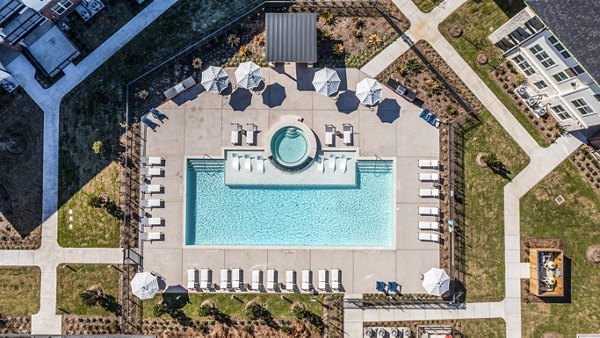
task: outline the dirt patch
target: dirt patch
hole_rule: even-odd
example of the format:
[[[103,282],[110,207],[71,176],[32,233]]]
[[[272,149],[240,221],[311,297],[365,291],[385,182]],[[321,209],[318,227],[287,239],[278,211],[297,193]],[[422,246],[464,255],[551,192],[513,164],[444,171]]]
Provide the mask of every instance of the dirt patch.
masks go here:
[[[521,257],[521,262],[529,262],[529,248],[544,248],[564,250],[563,249],[562,239],[546,239],[526,238],[522,238],[520,247]]]
[[[484,152],[481,152],[477,154],[476,159],[476,163],[479,168],[486,168],[487,166],[487,165],[483,160],[483,158],[488,154]]]
[[[600,264],[600,245],[591,245],[593,246],[589,246],[586,252],[586,258],[591,262],[596,264]]]

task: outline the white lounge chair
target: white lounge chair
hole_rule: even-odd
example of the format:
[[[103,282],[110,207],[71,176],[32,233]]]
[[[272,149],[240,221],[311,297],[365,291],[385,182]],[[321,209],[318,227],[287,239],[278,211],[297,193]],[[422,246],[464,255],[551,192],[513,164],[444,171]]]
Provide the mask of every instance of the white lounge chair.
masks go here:
[[[431,221],[419,221],[418,224],[418,228],[421,230],[439,230],[439,222]]]
[[[252,269],[252,281],[251,288],[254,290],[259,290],[261,286],[261,270],[254,269],[253,271]]]
[[[256,158],[256,169],[258,173],[264,173],[264,157],[260,155],[259,154]]]
[[[140,174],[143,176],[154,177],[159,176],[163,176],[164,171],[162,168],[152,167],[144,167],[140,169]]]
[[[223,268],[222,270],[221,268],[220,289],[225,290],[229,289],[231,287],[230,276],[230,270],[225,268]]]
[[[331,281],[330,285],[333,290],[339,290],[340,282],[340,278],[341,272],[339,269],[335,268],[331,269],[331,274],[330,279],[331,277]]]
[[[439,181],[439,174],[437,173],[419,173],[419,181],[426,182],[435,182]]]
[[[158,157],[154,156],[147,157],[143,156],[145,157],[141,157],[141,162],[142,164],[151,166],[156,165],[162,165],[164,160],[162,157]]]
[[[347,171],[347,163],[349,158],[345,155],[343,155],[340,157],[339,170],[340,171],[344,173]]]
[[[149,242],[155,241],[159,241],[163,240],[163,233],[161,232],[144,232],[142,238],[145,241],[151,241]]]
[[[244,157],[244,170],[246,173],[250,173],[252,170],[252,166],[251,161],[252,159],[250,155],[246,154]]]
[[[334,126],[330,125],[326,125],[325,128],[325,137],[325,144],[328,146],[333,146],[334,144],[334,139],[335,133],[336,131]]]
[[[326,289],[327,279],[327,270],[323,269],[320,269],[318,272],[318,287],[320,290],[324,290]]]
[[[211,270],[207,268],[202,268],[200,271],[200,288],[203,289],[208,289],[211,282]]]
[[[350,145],[352,144],[353,132],[353,126],[350,124],[343,124],[343,141],[345,145]]]
[[[242,128],[240,124],[236,123],[231,123],[231,141],[232,145],[239,145],[240,143],[240,136]]]
[[[257,130],[257,126],[256,125],[252,123],[248,123],[247,125],[246,132],[246,143],[249,145],[255,145],[256,141],[256,138],[255,138]]]
[[[311,271],[309,270],[302,270],[302,282],[301,287],[302,285],[302,290],[306,291],[310,291],[311,287]]]
[[[140,202],[140,206],[144,208],[148,208],[150,209],[155,208],[159,208],[163,206],[163,200],[161,199],[149,199],[145,200],[141,200]]]
[[[329,158],[328,159],[328,165],[327,167],[329,171],[334,172],[336,168],[336,161],[337,157],[333,154],[330,154]]]
[[[439,197],[439,189],[419,189],[419,196],[422,197],[432,197],[436,198]]]
[[[273,291],[277,282],[276,270],[270,269],[268,270],[267,271],[267,285],[266,283],[267,290],[269,290]]]
[[[421,168],[439,168],[439,161],[437,160],[418,160],[418,167]]]
[[[439,235],[436,233],[427,233],[419,232],[418,237],[418,238],[420,241],[424,241],[439,242]]]
[[[242,287],[243,279],[242,270],[239,268],[235,268],[233,269],[232,270],[232,288],[235,289],[241,289]]]
[[[143,217],[140,219],[140,223],[145,226],[148,227],[159,226],[163,224],[163,219],[159,217]]]
[[[157,193],[162,193],[163,191],[163,186],[159,184],[143,184],[140,188],[141,192],[144,193],[150,194]]]
[[[193,290],[195,290],[197,285],[197,272],[198,272],[196,268],[188,268],[187,271],[187,288]]]
[[[293,292],[295,291],[295,284],[296,286],[295,277],[295,271],[293,270],[287,270],[286,273],[286,291]]]
[[[324,172],[324,160],[322,156],[320,155],[319,154],[315,160],[316,162],[316,168],[317,172],[322,173]]]
[[[232,153],[231,158],[231,169],[236,172],[240,170],[240,155],[236,153]]]
[[[439,214],[439,209],[436,207],[419,207],[418,210],[418,214],[422,215],[433,216],[438,216]]]

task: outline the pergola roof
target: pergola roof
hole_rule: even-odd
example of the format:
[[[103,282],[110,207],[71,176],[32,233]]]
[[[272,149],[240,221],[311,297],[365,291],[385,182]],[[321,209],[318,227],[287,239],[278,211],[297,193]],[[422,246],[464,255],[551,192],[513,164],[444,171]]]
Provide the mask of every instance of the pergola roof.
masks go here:
[[[269,62],[286,62],[315,63],[317,60],[317,13],[266,13],[266,60]]]

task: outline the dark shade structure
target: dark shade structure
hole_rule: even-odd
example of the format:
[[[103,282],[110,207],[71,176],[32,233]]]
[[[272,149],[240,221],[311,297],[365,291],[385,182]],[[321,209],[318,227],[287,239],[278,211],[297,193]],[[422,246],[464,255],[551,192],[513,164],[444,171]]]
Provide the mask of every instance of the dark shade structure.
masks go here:
[[[281,62],[314,63],[317,61],[317,13],[266,13],[266,60],[269,62]]]

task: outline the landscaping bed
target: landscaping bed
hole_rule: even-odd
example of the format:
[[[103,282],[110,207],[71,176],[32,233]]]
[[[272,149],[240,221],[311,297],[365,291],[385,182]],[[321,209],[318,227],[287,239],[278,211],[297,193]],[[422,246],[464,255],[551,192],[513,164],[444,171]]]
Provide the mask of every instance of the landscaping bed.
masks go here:
[[[0,314],[0,334],[20,334],[27,335],[31,333],[31,316],[9,316]]]
[[[436,321],[432,320],[412,321],[367,322],[364,323],[364,327],[391,327],[395,328],[404,327],[408,327],[411,331],[413,336],[417,337],[417,326],[444,327],[452,327],[457,335],[453,335],[453,337],[473,338],[478,337],[486,337],[490,338],[495,337],[505,337],[506,331],[506,326],[504,320],[500,318],[491,318],[489,319],[453,320],[446,320]]]
[[[583,145],[569,157],[570,161],[574,164],[580,173],[585,179],[596,193],[600,195],[600,164],[597,158],[595,158],[593,154],[592,156],[593,148],[588,145]]]
[[[437,6],[444,1],[442,0],[412,0],[415,4],[422,12],[426,13],[430,12]]]
[[[2,266],[0,269],[0,303],[0,315],[20,316],[34,314],[39,311],[40,303],[40,284],[41,272],[38,267],[30,266]]]

